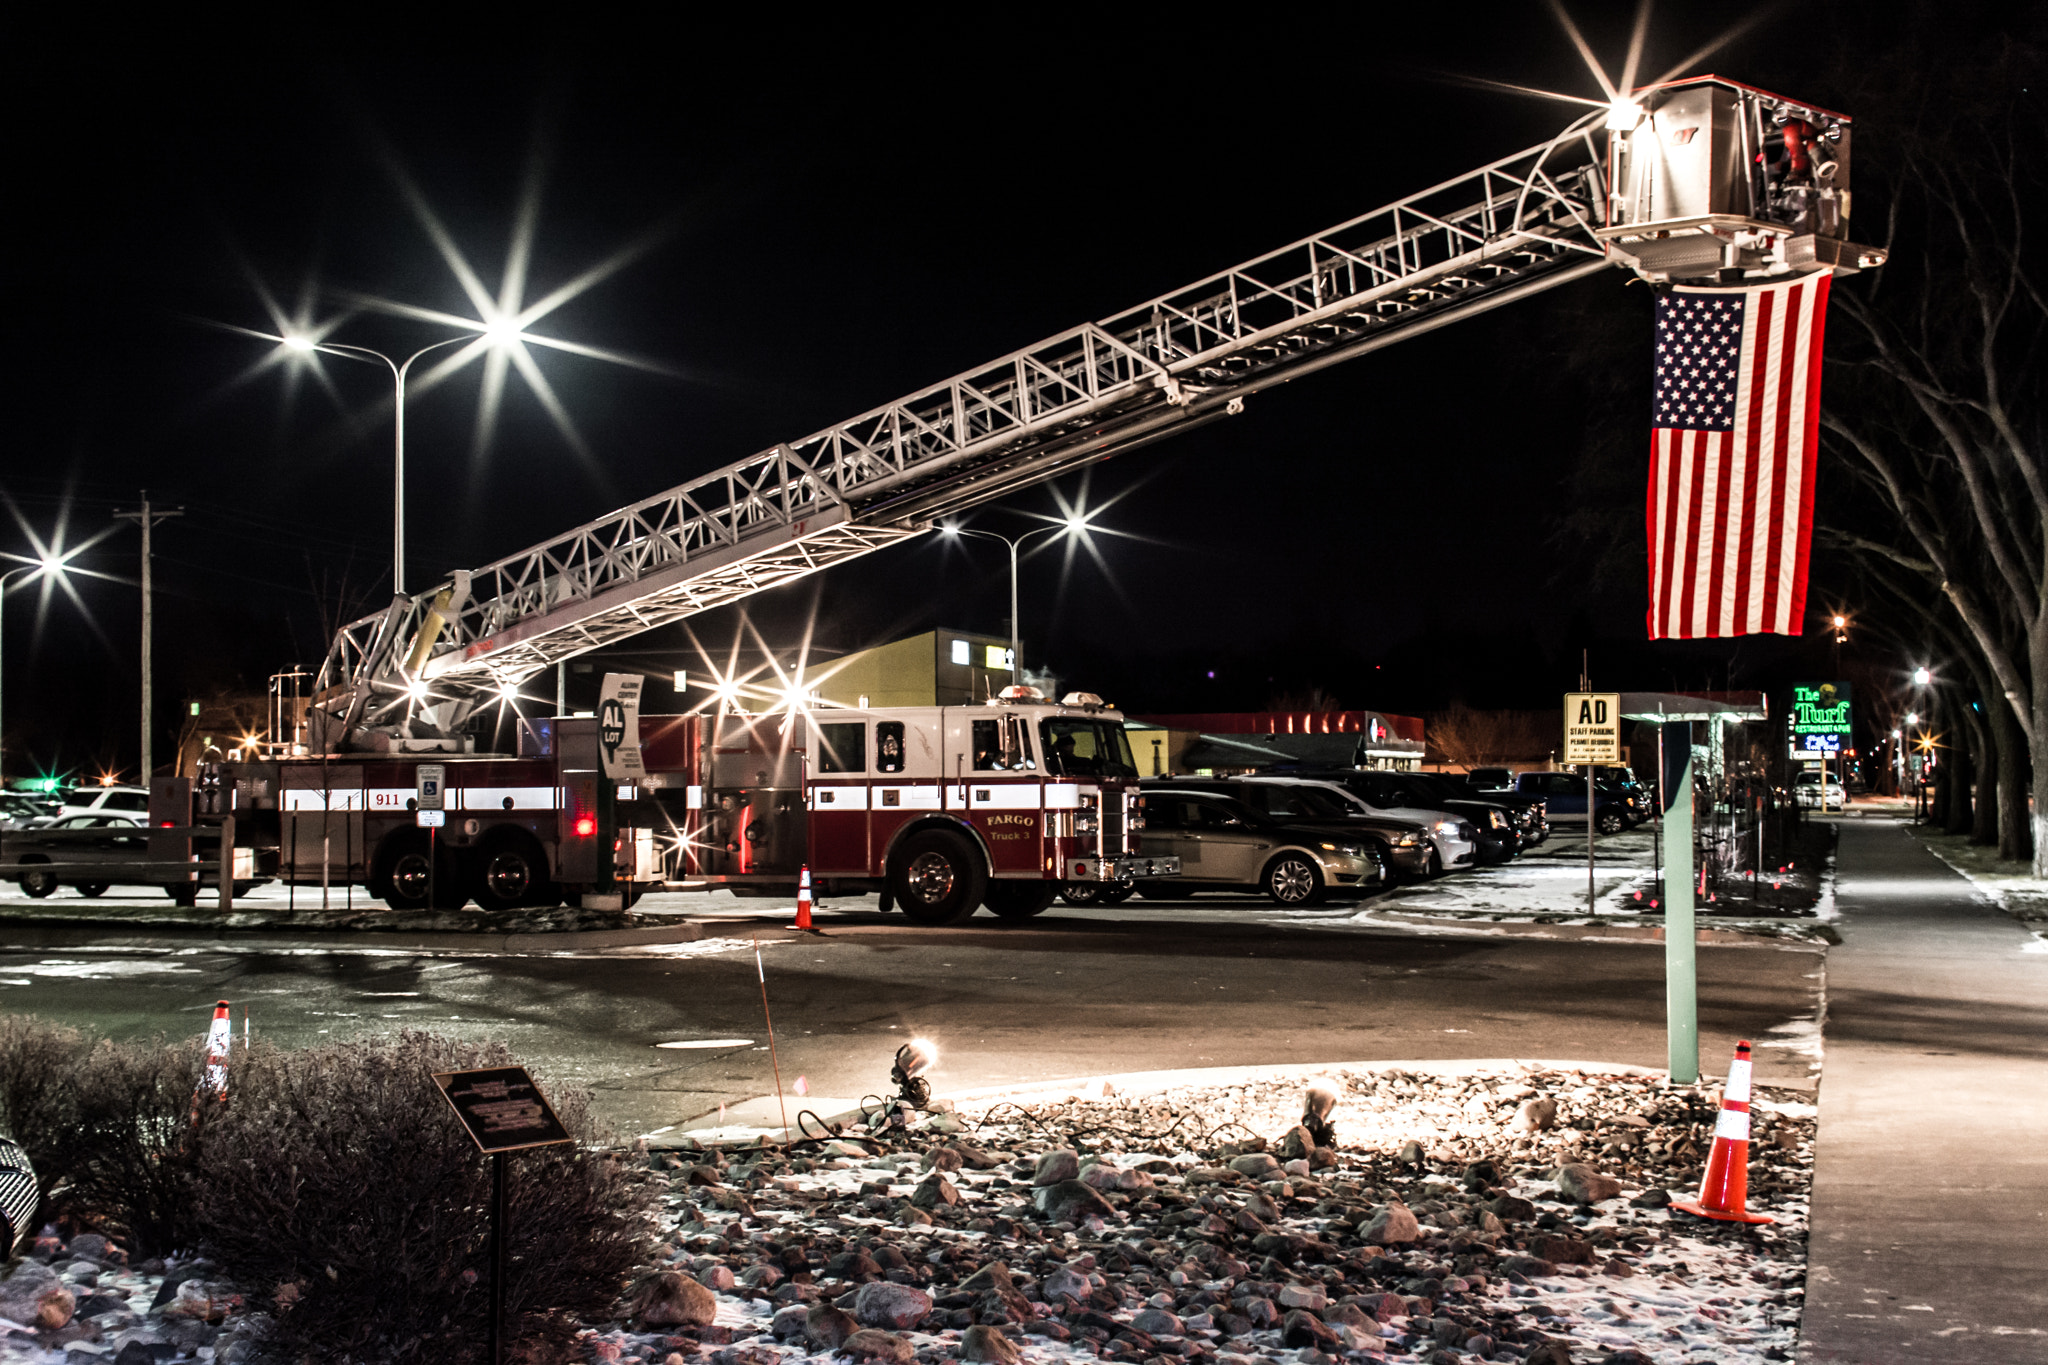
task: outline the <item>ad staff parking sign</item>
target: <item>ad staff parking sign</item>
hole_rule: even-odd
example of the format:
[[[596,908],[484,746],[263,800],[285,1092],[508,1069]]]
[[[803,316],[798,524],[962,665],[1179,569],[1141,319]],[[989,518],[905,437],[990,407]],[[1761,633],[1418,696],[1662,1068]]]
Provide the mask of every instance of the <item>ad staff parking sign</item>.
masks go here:
[[[1618,764],[1620,760],[1620,693],[1572,693],[1565,695],[1563,762],[1569,765],[1596,764]]]

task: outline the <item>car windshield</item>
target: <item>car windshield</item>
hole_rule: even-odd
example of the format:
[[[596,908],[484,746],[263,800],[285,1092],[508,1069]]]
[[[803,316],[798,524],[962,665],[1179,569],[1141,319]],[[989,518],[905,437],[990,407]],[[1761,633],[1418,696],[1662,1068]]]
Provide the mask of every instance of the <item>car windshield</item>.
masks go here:
[[[1058,776],[1137,777],[1137,771],[1122,724],[1112,721],[1061,717],[1044,720],[1041,725],[1041,737],[1048,773]]]

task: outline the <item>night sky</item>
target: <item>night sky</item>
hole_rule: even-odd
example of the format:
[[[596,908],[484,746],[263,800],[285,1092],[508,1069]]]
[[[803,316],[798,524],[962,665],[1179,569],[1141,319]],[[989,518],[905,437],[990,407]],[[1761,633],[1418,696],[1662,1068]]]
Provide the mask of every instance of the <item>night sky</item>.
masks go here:
[[[361,614],[389,594],[389,378],[369,366],[323,361],[332,392],[236,328],[272,330],[263,296],[324,322],[351,313],[330,338],[403,353],[454,332],[362,306],[364,296],[475,315],[400,188],[409,179],[494,292],[526,178],[542,185],[528,299],[631,247],[634,260],[530,329],[646,360],[647,369],[534,349],[584,445],[576,450],[515,374],[488,446],[476,447],[480,366],[413,400],[408,413],[410,587],[505,554],[591,517],[1545,139],[1574,117],[1571,106],[1456,84],[1456,75],[1598,94],[1553,17],[1531,5],[1289,13],[1231,28],[1152,8],[1122,24],[1070,10],[977,11],[972,26],[902,20],[588,26],[472,39],[404,29],[373,46],[370,15],[333,10],[321,31],[17,31],[12,35],[7,445],[0,485],[38,536],[92,537],[142,489],[186,514],[157,531],[159,756],[185,696],[260,688],[275,667],[320,658],[335,613]],[[1550,705],[1590,648],[1596,683],[1614,687],[1777,685],[1825,657],[1817,644],[1643,645],[1640,486],[1599,473],[1589,453],[1647,442],[1649,294],[1617,270],[1254,397],[1244,414],[980,510],[972,524],[1015,533],[1063,496],[1100,507],[1106,575],[1083,553],[1063,580],[1057,551],[1026,562],[1026,656],[1136,712],[1253,709],[1318,688],[1344,706]],[[82,603],[10,591],[5,634],[8,769],[135,762],[137,536],[123,528],[77,562],[125,581],[81,581]],[[1001,632],[1008,606],[1004,552],[923,539],[754,600],[744,609],[769,644],[856,648],[938,625]],[[1692,73],[1711,70],[1829,105],[1844,43],[1878,43],[1868,6],[1782,7]],[[1658,13],[1645,65],[1658,72],[1741,16],[1718,6]],[[1627,12],[1577,6],[1610,71],[1626,49]],[[650,669],[696,664],[672,630],[621,652]],[[692,623],[707,643],[735,636],[737,607]],[[0,512],[0,550],[30,552],[21,524]]]

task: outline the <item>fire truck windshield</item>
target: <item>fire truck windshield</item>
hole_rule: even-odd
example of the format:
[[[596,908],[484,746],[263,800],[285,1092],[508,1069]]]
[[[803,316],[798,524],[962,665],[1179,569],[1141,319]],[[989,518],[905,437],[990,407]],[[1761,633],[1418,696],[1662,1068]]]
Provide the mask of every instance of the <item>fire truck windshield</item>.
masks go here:
[[[1137,772],[1124,730],[1119,722],[1087,719],[1055,718],[1041,722],[1041,736],[1049,773],[1058,776],[1135,777]]]

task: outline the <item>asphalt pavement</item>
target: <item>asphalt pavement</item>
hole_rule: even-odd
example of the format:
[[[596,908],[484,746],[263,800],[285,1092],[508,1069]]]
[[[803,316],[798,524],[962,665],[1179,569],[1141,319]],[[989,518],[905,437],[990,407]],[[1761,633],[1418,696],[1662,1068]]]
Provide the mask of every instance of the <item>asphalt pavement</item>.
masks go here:
[[[2048,952],[2043,941],[1973,894],[1970,883],[1931,854],[1895,820],[1842,822],[1836,885],[1842,943],[1828,954],[1825,1079],[1821,1087],[1802,1360],[1859,1365],[2037,1365],[2048,1360]]]
[[[813,1106],[882,1090],[896,1045],[919,1034],[939,1043],[938,1092],[1139,1070],[1387,1059],[1552,1058],[1662,1066],[1662,946],[1653,942],[1520,935],[1497,929],[1387,931],[1350,924],[1347,910],[1285,914],[1257,901],[1210,898],[1175,907],[1143,902],[1085,913],[1060,907],[1022,926],[982,917],[963,928],[932,930],[858,910],[827,915],[819,937],[763,928],[740,913],[700,941],[584,950],[506,953],[337,942],[339,936],[221,935],[198,930],[122,936],[94,928],[11,926],[0,954],[0,1007],[90,1026],[115,1036],[198,1035],[216,998],[231,1000],[239,1034],[245,1010],[256,1033],[286,1046],[337,1040],[405,1026],[501,1040],[548,1078],[592,1087],[600,1113],[627,1131],[651,1133],[775,1091],[774,1065],[792,1090],[800,1076]],[[1762,1054],[1760,1080],[1811,1085],[1807,1044],[1819,1003],[1821,956],[1811,945],[1701,947],[1702,1052],[1712,1070],[1740,1035],[1787,1042]],[[778,1047],[771,1059],[754,953],[758,940]]]

